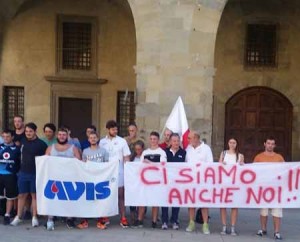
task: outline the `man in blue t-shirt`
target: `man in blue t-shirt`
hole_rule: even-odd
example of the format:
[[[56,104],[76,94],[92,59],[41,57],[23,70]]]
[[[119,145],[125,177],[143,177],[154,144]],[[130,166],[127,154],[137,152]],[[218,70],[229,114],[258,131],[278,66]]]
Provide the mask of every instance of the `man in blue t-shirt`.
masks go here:
[[[10,222],[10,214],[12,210],[14,204],[14,200],[16,200],[18,195],[17,182],[17,178],[16,173],[18,172],[20,165],[20,149],[14,144],[13,139],[13,130],[4,130],[2,133],[3,141],[4,143],[0,145],[0,189],[1,191],[5,189],[5,196],[7,200],[6,205],[6,211],[4,217],[3,224],[7,226]]]

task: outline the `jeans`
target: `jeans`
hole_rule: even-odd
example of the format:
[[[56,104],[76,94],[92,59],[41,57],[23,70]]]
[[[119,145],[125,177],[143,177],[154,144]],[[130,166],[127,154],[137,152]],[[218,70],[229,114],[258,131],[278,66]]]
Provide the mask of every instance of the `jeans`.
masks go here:
[[[172,212],[171,219],[171,223],[178,223],[176,224],[180,223],[178,221],[178,217],[180,208],[178,207],[172,207]],[[167,225],[169,221],[169,217],[168,212],[169,208],[167,207],[162,207],[162,223],[167,223]]]

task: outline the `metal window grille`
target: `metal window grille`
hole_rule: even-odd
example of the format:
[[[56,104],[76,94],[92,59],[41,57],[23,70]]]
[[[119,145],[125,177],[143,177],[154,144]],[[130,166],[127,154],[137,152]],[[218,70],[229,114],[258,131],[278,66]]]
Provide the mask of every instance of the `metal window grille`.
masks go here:
[[[62,38],[62,69],[81,70],[91,70],[92,62],[91,64],[92,46],[92,23],[64,22],[62,24],[63,37]]]
[[[276,67],[277,63],[276,64],[277,50],[277,26],[274,24],[248,24],[247,29],[246,45],[245,56],[245,62],[246,66],[253,67]]]
[[[135,107],[134,96],[134,92],[131,92],[119,91],[117,97],[117,122],[119,126],[119,135],[123,137],[128,135],[126,134],[128,134],[127,128],[129,124],[134,122],[135,120]]]
[[[3,90],[3,127],[5,128],[14,129],[14,125],[13,120],[15,115],[20,115],[24,117],[24,87],[17,87],[5,86]]]

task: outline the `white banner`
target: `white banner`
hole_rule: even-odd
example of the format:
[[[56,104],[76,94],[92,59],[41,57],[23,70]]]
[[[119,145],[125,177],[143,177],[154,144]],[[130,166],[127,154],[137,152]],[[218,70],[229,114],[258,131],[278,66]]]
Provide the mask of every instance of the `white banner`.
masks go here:
[[[50,156],[36,157],[36,172],[37,204],[38,214],[43,215],[48,215],[68,217],[85,217],[87,218],[112,216],[118,214],[118,172],[119,162],[113,162],[98,163],[94,162],[83,162],[73,158],[65,158]]]
[[[238,165],[224,165],[217,163],[212,164],[170,163],[154,163],[150,164],[144,163],[127,162],[125,165],[125,202],[126,206],[154,206],[177,207],[212,207],[219,208],[223,207],[234,208],[300,208],[300,163],[296,162],[286,163],[263,163],[247,164],[242,166]]]

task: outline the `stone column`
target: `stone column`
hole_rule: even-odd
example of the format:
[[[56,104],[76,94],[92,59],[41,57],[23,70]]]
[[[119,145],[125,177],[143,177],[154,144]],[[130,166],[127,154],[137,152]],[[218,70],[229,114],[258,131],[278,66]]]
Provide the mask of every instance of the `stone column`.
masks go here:
[[[215,73],[214,64],[214,51],[216,35],[220,17],[226,1],[222,0],[151,0],[129,0],[134,16],[137,38],[137,64],[135,68],[137,76],[137,123],[143,128],[146,135],[152,130],[161,131],[170,112],[178,96],[182,96],[185,105],[190,127],[201,131],[202,135],[210,145],[212,129],[213,77]]]

